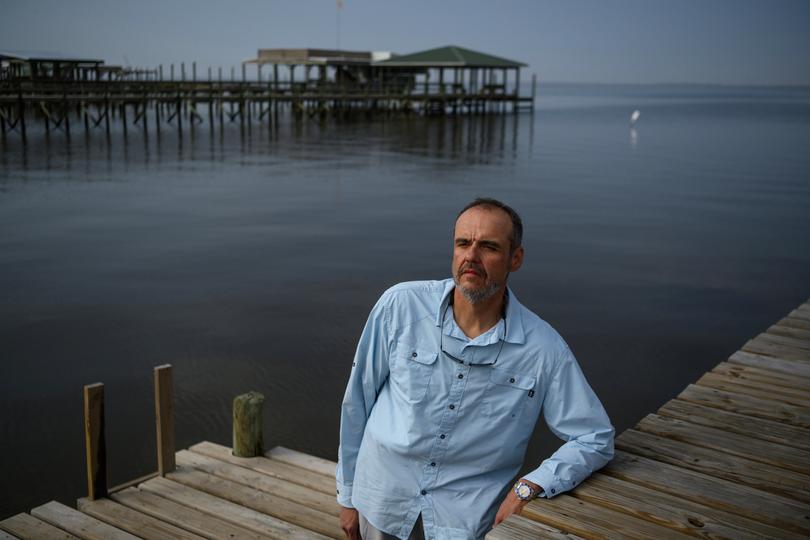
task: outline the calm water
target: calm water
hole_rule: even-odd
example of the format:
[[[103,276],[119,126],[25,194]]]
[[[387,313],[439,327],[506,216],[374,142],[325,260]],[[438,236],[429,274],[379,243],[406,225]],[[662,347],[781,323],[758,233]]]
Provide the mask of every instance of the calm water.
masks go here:
[[[164,127],[160,140],[131,131],[127,144],[118,130],[108,145],[99,129],[88,142],[75,122],[73,140],[33,133],[25,150],[14,133],[0,149],[0,494],[0,518],[55,498],[69,503],[85,493],[81,388],[97,380],[106,383],[110,482],[116,484],[155,469],[151,368],[164,363],[174,364],[178,448],[206,439],[230,445],[230,406],[233,396],[254,389],[267,395],[266,440],[332,459],[336,455],[339,406],[354,347],[370,306],[384,289],[401,280],[445,277],[449,273],[450,233],[454,212],[475,195],[490,195],[509,201],[522,213],[526,226],[526,263],[510,280],[518,297],[556,327],[569,342],[619,430],[631,426],[810,295],[810,89],[548,85],[542,89],[536,115],[447,119],[388,119],[279,125],[274,131],[254,123],[251,136],[241,137],[237,126],[211,138],[205,125],[181,139]],[[559,443],[540,428],[530,449],[529,462],[536,463]],[[627,118],[635,107],[643,112],[636,130],[630,131]]]

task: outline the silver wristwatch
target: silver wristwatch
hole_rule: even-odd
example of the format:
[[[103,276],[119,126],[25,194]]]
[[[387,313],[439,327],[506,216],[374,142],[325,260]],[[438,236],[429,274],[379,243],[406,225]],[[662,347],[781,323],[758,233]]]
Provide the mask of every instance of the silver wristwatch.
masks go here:
[[[515,483],[514,487],[514,491],[517,497],[522,501],[529,501],[537,496],[537,491],[528,484],[528,483],[520,481]]]

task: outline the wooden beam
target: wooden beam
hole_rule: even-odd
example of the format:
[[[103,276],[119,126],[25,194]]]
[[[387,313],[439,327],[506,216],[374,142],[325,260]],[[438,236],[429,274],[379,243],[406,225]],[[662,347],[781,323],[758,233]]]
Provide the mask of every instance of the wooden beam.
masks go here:
[[[157,442],[158,471],[161,477],[175,470],[175,439],[172,388],[172,366],[167,364],[154,368],[155,403]]]
[[[236,397],[233,402],[233,455],[240,457],[250,457],[261,456],[263,452],[263,434],[262,430],[263,418],[262,411],[264,403],[264,396],[257,392],[249,392]]]
[[[104,386],[101,382],[84,386],[84,415],[88,494],[90,500],[98,499],[107,495],[107,471],[104,408]]]

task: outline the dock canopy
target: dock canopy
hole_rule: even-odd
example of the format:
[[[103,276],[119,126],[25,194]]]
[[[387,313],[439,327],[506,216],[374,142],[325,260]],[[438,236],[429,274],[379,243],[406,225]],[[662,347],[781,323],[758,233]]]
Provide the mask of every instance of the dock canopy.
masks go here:
[[[369,65],[372,61],[372,52],[305,48],[295,49],[279,48],[281,49],[258,49],[257,58],[245,61],[242,63],[265,64],[300,65],[341,65],[352,64]]]
[[[452,45],[404,55],[374,63],[374,67],[409,67],[440,68],[444,67],[451,68],[517,68],[526,67],[526,64],[496,56],[456,46]]]

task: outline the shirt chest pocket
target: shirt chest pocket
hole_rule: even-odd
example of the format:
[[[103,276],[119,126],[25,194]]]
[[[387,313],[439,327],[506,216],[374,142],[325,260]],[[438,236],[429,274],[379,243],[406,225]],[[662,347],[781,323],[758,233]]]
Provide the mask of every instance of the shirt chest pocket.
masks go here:
[[[437,352],[408,345],[399,344],[395,353],[390,377],[397,393],[410,403],[416,403],[422,401],[426,395],[437,358]]]
[[[486,416],[499,420],[503,419],[507,420],[516,419],[520,417],[528,400],[533,398],[535,392],[536,380],[535,376],[523,374],[514,371],[501,369],[492,367],[490,371],[489,380],[483,398],[483,411]]]

